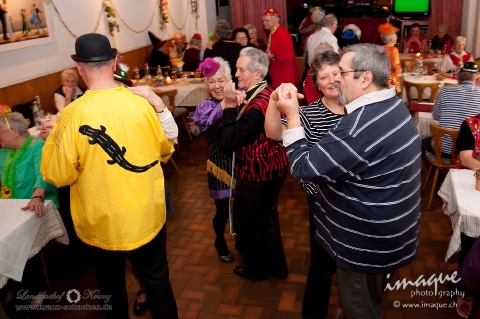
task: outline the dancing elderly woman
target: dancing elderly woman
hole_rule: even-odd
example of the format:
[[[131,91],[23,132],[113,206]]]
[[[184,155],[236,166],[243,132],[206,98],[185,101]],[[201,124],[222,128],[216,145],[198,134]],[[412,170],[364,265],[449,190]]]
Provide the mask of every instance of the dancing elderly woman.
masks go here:
[[[220,146],[219,133],[217,129],[217,125],[223,117],[223,109],[225,108],[224,97],[224,87],[231,78],[231,70],[228,62],[219,57],[212,58],[206,58],[199,66],[198,71],[202,71],[207,81],[211,97],[204,99],[196,109],[194,118],[194,122],[199,125],[201,131],[209,131],[211,139],[209,153],[209,157],[207,161],[208,179],[208,183],[210,191],[210,195],[214,198],[216,207],[216,214],[213,220],[213,225],[216,235],[215,246],[221,260],[227,263],[231,263],[234,261],[233,256],[228,248],[224,235],[226,224],[229,217],[229,201],[232,165],[232,153],[223,151]]]

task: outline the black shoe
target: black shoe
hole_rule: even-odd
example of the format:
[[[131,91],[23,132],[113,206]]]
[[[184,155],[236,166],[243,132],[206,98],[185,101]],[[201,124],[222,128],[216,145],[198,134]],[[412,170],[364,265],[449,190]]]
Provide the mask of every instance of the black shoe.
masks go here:
[[[216,248],[219,256],[222,261],[226,263],[233,263],[234,259],[233,256],[226,245],[222,244],[224,245],[215,245]]]
[[[262,276],[254,274],[249,271],[243,266],[236,266],[234,270],[234,273],[239,276],[243,278],[248,279],[260,281],[268,280],[269,279],[269,275],[266,275]]]
[[[147,301],[141,303],[137,302],[137,298],[136,297],[135,299],[133,309],[133,311],[135,315],[140,316],[144,314],[148,308]],[[137,297],[141,294],[145,294],[146,293],[145,290],[139,290],[137,293]]]

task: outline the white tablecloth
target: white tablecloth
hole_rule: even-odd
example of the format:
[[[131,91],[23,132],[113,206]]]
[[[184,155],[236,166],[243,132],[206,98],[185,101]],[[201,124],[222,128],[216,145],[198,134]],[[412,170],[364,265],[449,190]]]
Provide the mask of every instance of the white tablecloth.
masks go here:
[[[27,205],[30,199],[0,199],[0,288],[3,287],[9,278],[20,281],[23,275],[23,271],[27,260],[39,252],[52,238],[63,244],[69,244],[69,239],[64,225],[60,215],[53,202],[48,200],[44,203],[46,212],[44,216],[40,217],[36,216],[32,211],[22,211],[21,208]]]
[[[427,138],[432,136],[430,131],[429,126],[432,122],[438,125],[438,121],[434,120],[431,112],[415,112],[413,116],[414,121],[416,125],[421,139]]]
[[[435,62],[439,64],[437,64],[440,68],[441,63],[443,60],[443,56],[441,55],[433,55],[429,57],[421,60],[424,62]],[[407,53],[400,53],[400,59],[401,61],[415,59],[416,57],[416,55],[415,54]]]
[[[476,180],[473,171],[468,169],[451,169],[447,175],[438,193],[443,201],[443,212],[451,218],[453,232],[445,259],[446,261],[455,253],[461,250],[461,232],[467,236],[475,238],[480,237],[480,192],[475,189]]]

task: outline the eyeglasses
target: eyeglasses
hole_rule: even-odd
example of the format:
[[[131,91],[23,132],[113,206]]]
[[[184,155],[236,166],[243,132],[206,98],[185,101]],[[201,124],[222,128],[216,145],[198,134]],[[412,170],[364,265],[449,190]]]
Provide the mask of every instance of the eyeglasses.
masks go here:
[[[269,18],[271,19],[262,19],[261,23],[262,22],[263,23],[271,21],[273,18]]]
[[[344,75],[345,76],[346,73],[355,72],[366,72],[366,70],[352,70],[348,71],[339,71],[339,72],[343,78]]]
[[[248,39],[245,37],[241,37],[243,38],[236,37],[235,39],[238,41],[243,41]]]
[[[257,32],[254,31],[251,31],[250,30],[249,35],[253,35]]]

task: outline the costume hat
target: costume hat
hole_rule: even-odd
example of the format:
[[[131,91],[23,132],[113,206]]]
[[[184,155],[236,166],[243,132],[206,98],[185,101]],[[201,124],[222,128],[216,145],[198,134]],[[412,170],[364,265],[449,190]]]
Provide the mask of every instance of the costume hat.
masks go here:
[[[196,33],[191,37],[197,39],[202,40],[202,38],[200,34],[198,33]]]
[[[479,70],[478,65],[474,62],[466,62],[464,66],[461,70],[463,71],[472,72],[470,73],[475,73],[479,72]]]
[[[395,27],[391,24],[387,22],[387,23],[379,25],[378,30],[381,35],[384,34],[391,34],[395,33],[399,31],[399,29]]]
[[[279,15],[277,10],[270,8],[265,10],[264,9],[263,15],[273,16],[280,17],[280,15]]]
[[[163,41],[156,36],[156,35],[149,31],[148,30],[148,34],[152,44],[154,48],[159,48],[163,46],[166,41]]]
[[[107,37],[100,34],[93,33],[89,33],[81,36],[76,40],[75,44],[75,48],[76,54],[70,56],[74,61],[81,62],[98,62],[112,59],[116,56],[117,50],[111,47],[110,43]]]

